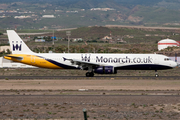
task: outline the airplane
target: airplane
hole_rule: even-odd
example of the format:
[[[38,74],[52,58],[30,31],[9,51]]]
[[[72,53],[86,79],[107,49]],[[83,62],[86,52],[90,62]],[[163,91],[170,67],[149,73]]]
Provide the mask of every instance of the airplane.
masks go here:
[[[173,61],[168,57],[164,55],[154,54],[117,54],[87,53],[38,53],[32,52],[29,48],[14,30],[7,30],[7,33],[12,53],[3,57],[6,59],[11,60],[15,62],[18,62],[38,67],[42,68],[59,69],[72,69],[87,70],[86,77],[93,77],[94,73],[101,74],[116,74],[118,69],[119,70],[155,70],[155,77],[159,76],[157,72],[157,70],[171,69],[177,66],[177,63]]]

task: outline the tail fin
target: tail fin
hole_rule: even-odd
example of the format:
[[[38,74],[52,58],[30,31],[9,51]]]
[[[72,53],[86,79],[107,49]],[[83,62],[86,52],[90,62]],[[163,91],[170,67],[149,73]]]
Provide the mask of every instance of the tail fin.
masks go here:
[[[19,54],[28,53],[32,53],[32,52],[29,48],[24,42],[18,35],[14,30],[7,30],[7,33],[11,49],[13,55],[14,54]]]

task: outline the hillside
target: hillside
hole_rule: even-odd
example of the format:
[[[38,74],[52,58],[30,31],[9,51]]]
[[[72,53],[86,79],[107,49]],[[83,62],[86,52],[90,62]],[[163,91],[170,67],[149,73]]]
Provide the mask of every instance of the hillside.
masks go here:
[[[29,1],[25,0],[1,0],[1,3],[10,3],[19,2],[35,4],[39,4],[46,3],[59,6],[63,6],[67,8],[79,8],[88,9],[98,7],[110,7],[111,5],[105,3],[111,3],[117,6],[121,5],[125,7],[130,7],[128,8],[138,5],[147,6],[151,6],[162,7],[170,9],[179,9],[180,1],[178,0],[153,0],[149,1],[145,0],[54,0],[48,1],[50,0],[33,0]],[[113,5],[112,7],[114,7]]]
[[[86,53],[91,52],[93,53],[94,51],[98,53],[152,53],[157,52],[157,45],[158,41],[159,41],[168,37],[168,38],[173,39],[179,41],[179,39],[180,35],[178,33],[171,29],[167,30],[163,29],[137,28],[132,28],[120,27],[122,28],[114,27],[84,27],[72,30],[71,29],[71,33],[70,40],[71,40],[70,45],[71,50],[69,50],[73,53]],[[67,51],[67,40],[66,31],[55,31],[55,36],[63,39],[56,41],[55,42],[54,49],[56,53],[68,52]],[[34,41],[30,41],[26,43],[28,44],[28,45],[33,51],[38,52],[48,52],[49,50],[53,50],[52,47],[52,42],[40,43],[34,43]],[[111,34],[112,40],[106,40],[108,41],[101,39],[106,36],[110,36],[110,32]],[[75,38],[81,38],[84,40],[81,42],[73,42],[74,37]],[[171,52],[171,54],[174,48],[169,50],[166,52]],[[43,36],[50,36],[53,34],[51,33],[49,34]],[[122,40],[125,42],[120,42],[117,40]]]
[[[23,0],[1,0],[0,7],[0,25],[1,23],[0,29],[15,29],[13,28],[22,29],[57,29],[88,26],[93,26],[98,25],[96,26],[113,25],[134,25],[155,26],[169,26],[180,27],[180,10],[179,12],[180,0],[153,0],[149,1],[139,0],[88,0],[50,0],[52,1],[46,0],[33,0],[29,1]],[[53,15],[53,18],[44,18],[43,15]]]
[[[115,27],[105,27],[99,26],[101,27],[83,27],[73,30],[71,30],[71,38],[82,38],[87,41],[90,40],[95,40],[99,41],[105,36],[109,36],[111,32],[111,36],[115,38],[115,39],[120,38],[121,38],[131,44],[138,43],[145,43],[156,44],[158,40],[164,39],[168,37],[172,39],[179,40],[179,36],[180,36],[178,32],[174,30],[163,30],[143,28],[133,28],[119,27],[121,28]],[[57,31],[59,32],[55,32],[55,36],[61,37],[63,38],[67,38],[66,33],[66,31]],[[173,33],[177,33],[177,35],[173,35]],[[49,35],[51,35],[50,33]]]

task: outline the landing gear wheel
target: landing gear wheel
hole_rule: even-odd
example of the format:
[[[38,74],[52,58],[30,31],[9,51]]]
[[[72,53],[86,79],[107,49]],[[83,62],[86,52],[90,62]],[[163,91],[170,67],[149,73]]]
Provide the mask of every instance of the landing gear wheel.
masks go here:
[[[155,77],[159,77],[157,70],[155,70]]]
[[[159,77],[159,75],[157,74],[155,74],[155,77]]]
[[[86,77],[90,77],[90,72],[87,72],[86,75]]]
[[[94,73],[92,72],[87,72],[86,75],[86,77],[94,77]]]
[[[93,76],[94,78],[94,73],[93,72],[90,73],[92,78]]]

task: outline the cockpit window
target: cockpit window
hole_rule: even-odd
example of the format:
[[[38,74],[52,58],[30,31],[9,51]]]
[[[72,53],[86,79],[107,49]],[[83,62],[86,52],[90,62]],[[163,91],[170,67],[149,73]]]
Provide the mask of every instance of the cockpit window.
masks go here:
[[[165,58],[164,61],[168,61],[172,59],[169,58]]]

